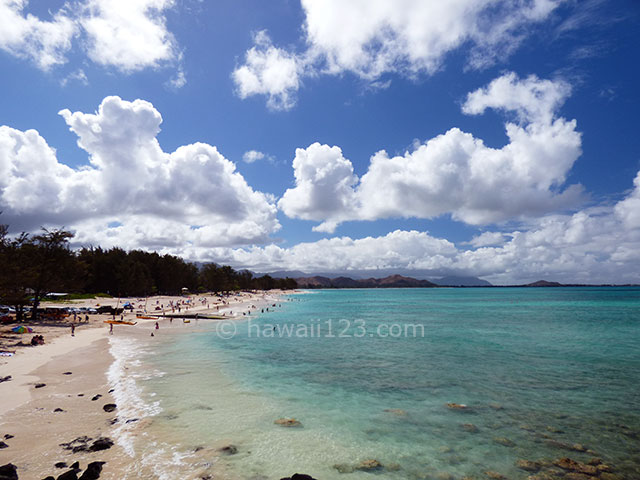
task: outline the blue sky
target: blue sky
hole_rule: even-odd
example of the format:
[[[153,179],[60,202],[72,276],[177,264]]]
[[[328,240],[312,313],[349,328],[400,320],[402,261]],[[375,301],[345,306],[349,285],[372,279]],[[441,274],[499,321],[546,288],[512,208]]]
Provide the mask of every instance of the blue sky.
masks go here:
[[[14,232],[38,230],[40,226],[64,226],[75,232],[75,244],[141,248],[263,271],[283,270],[368,274],[402,271],[429,277],[451,274],[478,275],[498,284],[543,279],[588,282],[640,282],[640,179],[640,141],[638,137],[640,6],[636,1],[502,0],[441,2],[370,0],[294,0],[252,1],[142,0],[0,1],[0,197],[1,218]]]

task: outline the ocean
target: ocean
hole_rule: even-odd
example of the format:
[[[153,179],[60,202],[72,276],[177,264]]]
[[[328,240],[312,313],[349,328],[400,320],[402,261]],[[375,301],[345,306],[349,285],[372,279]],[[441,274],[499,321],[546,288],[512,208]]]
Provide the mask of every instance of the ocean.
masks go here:
[[[203,320],[163,325],[154,338],[113,337],[111,348],[117,360],[108,373],[119,405],[128,405],[116,430],[119,442],[137,459],[131,478],[183,478],[278,479],[300,472],[317,478],[356,480],[373,478],[447,480],[501,475],[510,479],[524,479],[533,474],[516,466],[518,460],[536,461],[548,475],[550,462],[563,456],[584,462],[599,456],[620,479],[640,479],[640,289],[629,287],[552,288],[372,289],[311,291],[286,297],[263,313],[256,312],[233,323]],[[280,418],[295,419],[300,425],[286,427],[273,423]],[[230,456],[218,450],[232,444],[238,451]],[[126,425],[123,418],[138,419]]]

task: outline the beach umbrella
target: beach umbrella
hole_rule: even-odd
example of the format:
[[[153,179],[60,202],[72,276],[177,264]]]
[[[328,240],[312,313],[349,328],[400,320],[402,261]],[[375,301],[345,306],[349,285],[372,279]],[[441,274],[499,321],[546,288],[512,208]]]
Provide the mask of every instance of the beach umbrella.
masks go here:
[[[17,333],[21,333],[19,334],[26,333],[32,333],[33,331],[31,327],[19,326],[15,326],[17,327],[12,328],[12,332]]]

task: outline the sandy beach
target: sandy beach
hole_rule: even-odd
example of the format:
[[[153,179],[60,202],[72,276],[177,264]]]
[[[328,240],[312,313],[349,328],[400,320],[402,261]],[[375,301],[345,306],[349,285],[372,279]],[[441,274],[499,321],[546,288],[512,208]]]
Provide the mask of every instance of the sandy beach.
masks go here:
[[[115,325],[112,335],[104,321],[114,318],[110,315],[90,315],[88,322],[67,318],[56,324],[23,323],[33,328],[33,333],[13,334],[9,331],[15,324],[0,326],[0,351],[16,352],[12,357],[0,357],[0,378],[11,378],[0,383],[0,440],[7,446],[0,449],[0,465],[11,463],[16,466],[20,478],[39,479],[49,476],[56,478],[77,461],[82,471],[92,462],[105,462],[100,477],[106,479],[139,478],[158,478],[151,467],[145,469],[138,465],[118,440],[118,429],[126,425],[127,435],[144,435],[145,418],[126,418],[127,410],[117,403],[119,380],[110,379],[108,373],[115,360],[109,339],[127,337],[148,337],[158,321],[160,331],[172,321],[167,318],[142,319],[135,317],[144,313],[144,303],[148,317],[152,314],[172,313],[171,306],[180,305],[180,314],[212,314],[238,319],[249,312],[267,308],[285,292],[270,292],[242,293],[223,298],[210,295],[194,295],[188,298],[162,296],[145,299],[111,299],[103,298],[54,304],[58,306],[94,307],[98,304],[117,306],[129,302],[136,307],[123,314],[124,321],[138,322],[134,325]],[[20,342],[28,344],[32,336],[38,334],[44,337],[45,345],[21,346]],[[206,468],[201,472],[194,471],[188,478],[206,478]],[[208,449],[199,453],[210,457],[214,454]],[[71,324],[75,324],[75,335],[71,336]],[[112,411],[109,404],[116,404]]]

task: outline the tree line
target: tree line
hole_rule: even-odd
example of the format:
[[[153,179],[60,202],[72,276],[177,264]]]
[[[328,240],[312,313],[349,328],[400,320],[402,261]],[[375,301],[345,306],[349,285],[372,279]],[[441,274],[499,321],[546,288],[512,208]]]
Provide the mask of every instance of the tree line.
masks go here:
[[[174,295],[182,293],[183,287],[192,292],[227,292],[241,290],[293,289],[297,287],[296,281],[290,278],[278,279],[265,275],[257,278],[249,271],[237,271],[229,266],[221,266],[211,263],[199,266],[174,255],[165,255],[138,250],[126,251],[120,248],[85,248],[75,251],[70,248],[69,242],[73,234],[62,229],[54,230],[43,229],[42,233],[32,235],[25,233],[10,239],[7,225],[0,225],[0,302],[16,307],[18,321],[22,318],[26,306],[32,306],[31,314],[35,321],[37,308],[44,297],[51,292],[96,294],[101,293],[113,296],[145,296],[159,294]]]

